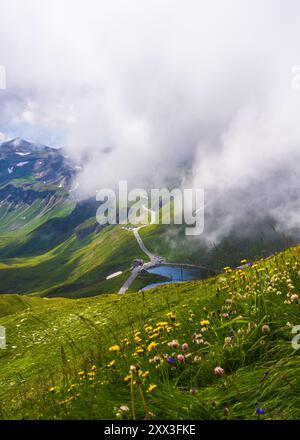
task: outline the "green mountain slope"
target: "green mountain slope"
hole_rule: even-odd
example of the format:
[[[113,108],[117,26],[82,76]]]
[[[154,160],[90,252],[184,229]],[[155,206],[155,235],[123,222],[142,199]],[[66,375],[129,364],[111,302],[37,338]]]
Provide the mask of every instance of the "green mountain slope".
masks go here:
[[[91,419],[96,418],[232,419],[297,419],[300,415],[300,361],[300,350],[292,348],[292,327],[299,324],[300,250],[298,246],[252,266],[233,271],[228,269],[220,276],[203,281],[164,286],[146,292],[121,295],[107,295],[75,300],[60,298],[52,299],[12,295],[0,295],[0,323],[7,329],[7,348],[0,351],[0,374],[1,418]],[[257,406],[263,409],[264,414],[256,414]]]

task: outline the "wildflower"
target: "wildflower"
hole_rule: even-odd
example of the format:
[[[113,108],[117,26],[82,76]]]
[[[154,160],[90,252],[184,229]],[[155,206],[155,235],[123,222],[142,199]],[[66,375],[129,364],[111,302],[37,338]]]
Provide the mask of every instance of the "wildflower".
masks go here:
[[[116,362],[115,360],[111,360],[113,361],[109,362],[108,366],[107,364],[108,368],[111,368],[115,366]]]
[[[146,378],[147,377],[149,376],[149,371],[148,370],[142,373],[142,377]]]
[[[210,322],[208,321],[210,320],[201,320],[200,323],[201,326],[208,326]]]
[[[78,374],[80,376],[84,376],[85,372],[84,374],[84,371],[79,371]]]
[[[181,346],[182,351],[184,351],[184,352],[189,350],[189,346],[188,343],[186,343],[182,344],[182,348]]]
[[[268,334],[270,333],[270,329],[269,325],[266,324],[262,326],[262,331],[264,334]]]
[[[140,368],[138,365],[131,365],[130,367],[130,371],[131,373],[136,374]]]
[[[180,363],[184,363],[185,361],[185,356],[181,354],[179,354],[178,356],[177,354],[177,359]]]
[[[152,342],[148,345],[147,350],[150,351],[155,350],[157,348],[158,344],[159,343],[153,342]]]
[[[57,389],[57,387],[53,386],[54,387],[50,387],[48,391],[50,393],[55,393]]]
[[[229,299],[226,299],[225,303],[228,305],[232,305],[233,303],[232,299],[228,298]]]
[[[157,389],[157,385],[155,384],[150,384],[147,390],[148,393],[152,393],[153,392]]]
[[[126,417],[127,413],[129,413],[129,411],[130,411],[128,406],[126,405],[122,405],[116,410],[115,408],[116,413],[116,417],[119,419],[124,419],[122,418]]]
[[[174,357],[169,357],[168,360],[169,363],[174,364],[175,360]]]
[[[299,302],[299,298],[297,294],[292,294],[294,295],[291,295],[290,299],[292,303],[297,303]]]
[[[127,374],[129,375],[125,376],[123,380],[126,382],[129,382],[131,380],[132,376],[131,374]]]
[[[229,314],[227,313],[223,313],[222,316],[224,318],[228,318],[229,316]]]
[[[160,322],[156,324],[158,328],[159,327],[166,327],[168,324],[168,322]]]
[[[243,259],[239,262],[242,264],[246,264],[247,263],[247,259]]]
[[[223,410],[224,415],[227,416],[229,413],[229,409],[227,405],[224,405]]]
[[[194,333],[192,336],[192,341],[197,344],[203,343],[203,341],[202,334],[198,333]]]
[[[257,415],[261,415],[265,414],[265,410],[257,405],[256,406],[256,413]]]
[[[120,346],[118,345],[114,345],[110,347],[109,350],[111,352],[116,352],[120,351]]]
[[[174,319],[175,321],[175,313],[173,312],[168,312],[166,315],[169,319],[173,321]]]
[[[149,359],[149,363],[155,363],[159,361],[160,361],[161,358],[158,356],[154,356],[153,358]]]
[[[218,376],[222,376],[224,374],[224,370],[221,366],[217,366],[216,368],[215,366],[214,373],[214,374]]]
[[[91,371],[95,371],[97,369],[96,365],[94,365],[91,367]]]
[[[179,342],[177,340],[173,340],[167,344],[170,348],[175,349],[179,346]]]
[[[228,346],[232,345],[233,341],[234,340],[230,337],[226,337],[224,341],[224,345],[225,347]]]
[[[155,333],[154,333],[151,335],[149,335],[149,339],[154,339],[159,336],[159,333],[157,332]]]
[[[193,360],[193,362],[197,364],[201,362],[201,357],[202,356],[196,355]]]

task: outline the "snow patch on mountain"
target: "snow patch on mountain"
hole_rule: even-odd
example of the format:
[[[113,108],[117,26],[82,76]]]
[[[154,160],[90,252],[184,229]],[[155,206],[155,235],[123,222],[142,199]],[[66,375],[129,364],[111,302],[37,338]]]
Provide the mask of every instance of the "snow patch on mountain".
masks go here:
[[[20,162],[15,165],[18,167],[22,167],[29,163],[28,161],[23,161],[25,162]]]
[[[32,154],[29,152],[22,152],[16,151],[16,155],[22,156],[26,156]]]

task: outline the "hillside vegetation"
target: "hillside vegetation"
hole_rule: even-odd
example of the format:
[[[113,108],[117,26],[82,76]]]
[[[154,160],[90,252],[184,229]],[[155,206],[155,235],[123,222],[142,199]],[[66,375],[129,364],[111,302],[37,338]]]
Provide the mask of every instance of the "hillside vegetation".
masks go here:
[[[160,286],[147,292],[104,295],[81,299],[43,298],[32,296],[0,295],[0,325],[5,326],[7,333],[7,349],[0,351],[0,377],[1,417],[12,419],[107,419],[111,418],[136,419],[150,418],[179,419],[295,419],[300,417],[300,351],[292,347],[292,328],[300,323],[299,302],[300,280],[300,247],[294,247],[271,258],[236,270],[226,268],[223,274],[201,281]]]

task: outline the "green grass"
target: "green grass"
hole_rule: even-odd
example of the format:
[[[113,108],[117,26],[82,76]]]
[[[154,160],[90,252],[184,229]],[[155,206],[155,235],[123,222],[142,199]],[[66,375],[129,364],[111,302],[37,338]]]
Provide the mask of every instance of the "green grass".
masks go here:
[[[121,295],[104,295],[83,299],[45,298],[10,295],[0,296],[0,325],[7,327],[8,347],[0,352],[0,390],[2,419],[104,419],[115,418],[194,419],[256,419],[256,403],[266,411],[262,419],[298,419],[300,415],[300,350],[293,350],[291,327],[300,323],[299,300],[295,295],[300,291],[300,247],[294,247],[253,267],[225,273],[203,281],[162,286],[146,292]],[[213,370],[219,365],[225,373],[217,377]],[[177,355],[185,355],[183,364],[177,360]],[[189,344],[186,351],[180,346],[185,343]],[[172,346],[167,346],[172,340],[179,341]],[[168,361],[169,356],[174,358],[174,364]],[[115,345],[118,351],[109,351]]]
[[[77,297],[82,296],[91,296],[106,292],[116,292],[129,275],[129,269],[134,258],[143,258],[144,256],[132,234],[118,226],[110,226],[98,233],[94,233],[82,240],[78,241],[75,234],[61,244],[41,255],[30,257],[4,259],[0,260],[0,275],[1,279],[0,286],[2,293],[12,293],[16,292],[24,294]],[[105,279],[109,274],[120,270],[124,271],[122,276],[109,280]]]

